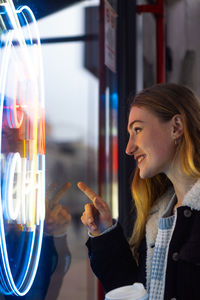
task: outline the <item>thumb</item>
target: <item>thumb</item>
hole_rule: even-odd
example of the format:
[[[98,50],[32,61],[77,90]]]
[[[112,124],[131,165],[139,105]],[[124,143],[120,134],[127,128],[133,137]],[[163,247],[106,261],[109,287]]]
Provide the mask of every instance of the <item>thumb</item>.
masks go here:
[[[93,202],[95,207],[99,212],[101,216],[108,218],[111,218],[112,219],[110,210],[107,204],[104,200],[99,197],[96,197]]]
[[[94,198],[93,203],[96,209],[102,214],[105,212],[105,209],[102,203],[102,200],[97,197],[95,197],[95,200]]]
[[[102,199],[98,197],[96,197],[94,201],[94,205],[97,210],[98,210],[99,214],[99,222],[100,220],[99,226],[101,232],[113,225],[113,221],[111,213],[109,208],[106,202]]]

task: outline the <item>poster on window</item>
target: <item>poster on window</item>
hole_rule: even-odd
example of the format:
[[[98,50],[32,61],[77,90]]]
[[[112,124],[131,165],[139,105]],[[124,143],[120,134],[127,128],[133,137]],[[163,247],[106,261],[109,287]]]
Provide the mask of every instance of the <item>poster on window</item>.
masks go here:
[[[110,4],[109,4],[107,0],[105,0],[105,47],[105,64],[112,72],[116,72],[116,30],[117,18],[117,14]]]

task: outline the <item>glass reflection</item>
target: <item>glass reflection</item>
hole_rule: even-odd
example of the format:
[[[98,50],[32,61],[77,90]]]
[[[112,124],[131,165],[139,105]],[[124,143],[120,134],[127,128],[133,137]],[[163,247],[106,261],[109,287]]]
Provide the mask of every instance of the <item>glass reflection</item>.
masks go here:
[[[19,44],[17,35],[10,36],[5,32],[0,36],[2,45],[0,59],[1,71],[6,45],[10,46],[8,70],[0,75],[7,78],[3,100],[2,121],[3,126],[2,143],[1,176],[6,178],[7,169],[12,173],[12,181],[2,181],[2,197],[9,199],[5,192],[9,192],[13,195],[10,207],[5,201],[5,210],[3,223],[6,231],[5,238],[8,248],[8,257],[14,279],[19,287],[23,280],[20,273],[25,265],[34,266],[30,259],[30,254],[36,251],[33,246],[33,242],[41,231],[36,230],[34,235],[34,227],[39,227],[40,219],[44,219],[44,202],[41,210],[36,210],[40,203],[36,197],[45,198],[44,191],[40,188],[44,181],[44,177],[40,171],[44,170],[44,156],[47,148],[46,166],[47,170],[46,183],[46,210],[43,239],[39,264],[35,279],[29,292],[19,299],[34,300],[77,299],[88,300],[96,298],[95,279],[88,269],[87,251],[84,245],[87,235],[80,222],[80,216],[83,210],[84,202],[82,196],[76,187],[77,181],[82,180],[88,182],[92,188],[97,189],[97,170],[98,90],[97,67],[88,66],[92,57],[90,52],[85,65],[84,51],[87,43],[87,51],[92,49],[93,57],[93,62],[97,62],[98,41],[43,46],[43,53],[46,79],[47,119],[45,121],[44,104],[44,93],[39,79],[42,74],[40,65],[41,57],[37,62],[38,54],[36,32],[33,23],[22,27],[25,43]],[[67,28],[71,30],[74,22],[84,32],[85,7],[80,5],[69,9],[73,9],[76,16]],[[56,30],[56,24],[62,24],[62,31],[66,24],[61,22],[58,13],[57,20],[47,25],[48,34]],[[29,205],[24,205],[21,196],[23,190],[26,190],[25,196]],[[20,51],[24,44],[28,50],[28,56]],[[8,294],[3,297],[9,299],[14,299],[18,296]],[[47,127],[47,146],[45,142],[45,123]],[[98,19],[95,26],[89,26],[92,30],[98,26]],[[72,187],[64,189],[70,181]],[[22,25],[23,14],[18,22]],[[24,183],[19,190],[19,181]],[[27,64],[20,63],[24,58]],[[94,7],[94,11],[98,13],[98,8]],[[6,285],[2,280],[2,284],[5,289]],[[33,192],[35,196],[31,201]],[[19,202],[14,200],[20,198]],[[66,15],[62,10],[61,14]],[[33,80],[34,76],[38,78]]]

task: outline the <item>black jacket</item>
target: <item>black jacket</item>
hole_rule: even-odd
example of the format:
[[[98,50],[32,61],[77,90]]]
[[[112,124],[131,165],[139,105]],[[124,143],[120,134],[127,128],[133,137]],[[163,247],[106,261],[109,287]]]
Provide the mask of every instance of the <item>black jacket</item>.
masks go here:
[[[169,246],[166,275],[164,300],[176,299],[181,300],[200,300],[200,189],[198,189],[198,194],[192,195],[192,199],[185,201],[186,205],[182,206],[177,209],[177,216],[175,226]],[[144,238],[140,246],[139,253],[139,262],[138,267],[133,257],[129,245],[124,236],[120,225],[118,224],[116,228],[109,232],[96,238],[89,238],[86,244],[88,248],[91,265],[94,272],[101,282],[106,292],[115,288],[125,285],[133,284],[135,282],[142,282],[146,287],[146,267],[147,245],[146,238]],[[153,244],[148,247],[154,247]]]

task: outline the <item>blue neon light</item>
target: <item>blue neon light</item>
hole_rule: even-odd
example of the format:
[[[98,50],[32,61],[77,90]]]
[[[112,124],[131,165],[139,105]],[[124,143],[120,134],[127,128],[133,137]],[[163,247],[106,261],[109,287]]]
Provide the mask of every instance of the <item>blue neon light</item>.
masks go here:
[[[35,108],[33,115],[35,119],[31,120],[31,127],[24,134],[25,138],[33,126],[33,132],[31,137],[33,141],[33,152],[25,154],[21,158],[20,153],[7,153],[3,159],[6,160],[4,167],[1,159],[0,170],[2,186],[0,188],[1,199],[0,204],[0,292],[6,294],[14,294],[20,296],[25,295],[30,289],[34,280],[38,266],[41,249],[44,225],[45,207],[45,154],[38,155],[36,142],[37,136],[34,137],[36,125],[40,117],[39,111],[44,109],[44,98],[43,75],[40,42],[36,21],[32,12],[29,7],[24,6],[15,11],[13,3],[9,0],[1,5],[0,12],[0,17],[4,22],[6,30],[4,31],[5,35],[1,36],[1,43],[4,49],[1,60],[0,77],[0,128],[7,121],[9,130],[20,128],[24,118],[30,117],[29,114],[27,98],[24,104],[23,102],[25,115],[20,115],[19,120],[17,113],[17,102],[11,97],[9,100],[9,95],[6,95],[9,78],[9,68],[13,53],[17,56],[18,52],[17,47],[21,47],[23,54],[24,63],[26,66],[26,72],[31,72],[30,79],[33,80],[34,90],[36,81],[38,90],[37,94],[38,98],[33,96],[30,98],[37,99],[37,103],[30,104]],[[26,249],[25,257],[23,255],[23,264],[18,266],[16,270],[11,266],[11,262],[8,253],[8,246],[6,242],[6,236],[11,233],[6,232],[6,227],[13,224],[18,226],[16,222],[18,211],[18,206],[13,208],[12,214],[9,206],[10,196],[8,189],[12,184],[12,180],[15,174],[15,163],[18,159],[21,170],[21,160],[28,160],[25,169],[26,173],[34,172],[38,172],[39,176],[35,173],[30,174],[34,181],[32,185],[36,185],[36,177],[40,178],[37,183],[39,192],[41,204],[40,211],[37,210],[37,201],[33,204],[39,219],[39,224],[33,224],[29,227],[30,232],[21,232],[22,238],[20,241],[26,242],[26,245],[19,250],[19,258]],[[26,48],[32,45],[37,48],[38,72],[32,72],[34,61],[32,61]],[[32,35],[29,26],[29,22],[33,22],[37,43],[33,43]],[[27,26],[28,40],[25,39],[19,25]],[[2,155],[2,136],[0,133],[0,152]],[[34,199],[33,194],[35,190],[31,188],[30,199]],[[26,90],[24,94],[30,96],[30,91]],[[19,267],[21,272],[16,276]],[[26,229],[26,223],[21,225]],[[22,205],[27,205],[25,201]],[[17,81],[19,78],[13,78]]]
[[[111,96],[112,98],[112,107],[114,110],[118,110],[118,96],[117,92],[113,92]]]

